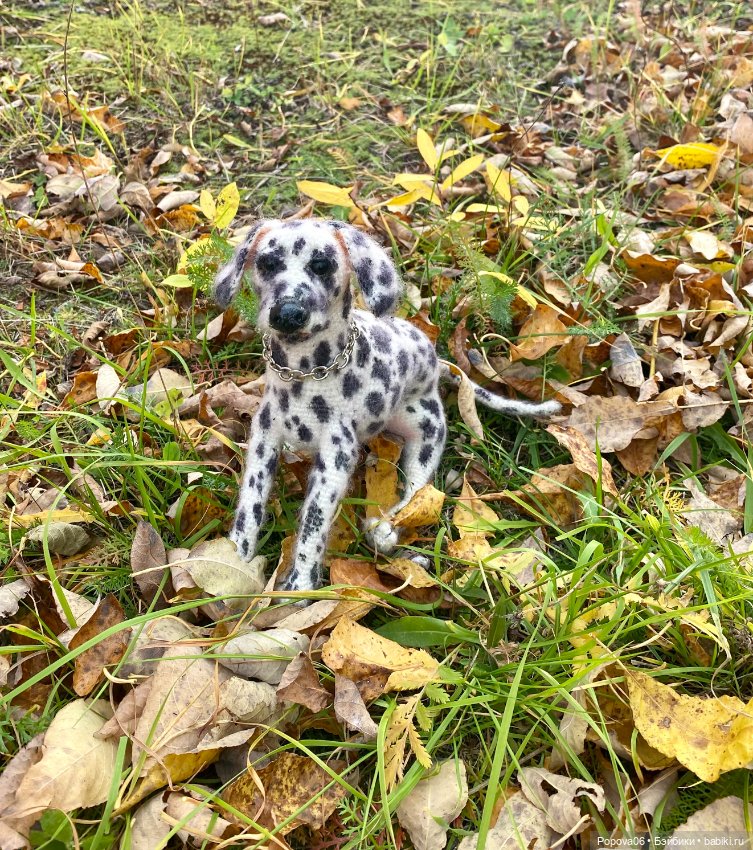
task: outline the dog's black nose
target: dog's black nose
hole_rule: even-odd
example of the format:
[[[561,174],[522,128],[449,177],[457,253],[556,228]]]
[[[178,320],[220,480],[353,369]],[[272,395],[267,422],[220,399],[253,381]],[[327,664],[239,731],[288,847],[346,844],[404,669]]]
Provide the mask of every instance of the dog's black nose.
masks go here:
[[[269,317],[269,323],[272,328],[280,333],[289,334],[301,330],[309,319],[309,311],[299,302],[291,298],[284,298],[272,306]]]

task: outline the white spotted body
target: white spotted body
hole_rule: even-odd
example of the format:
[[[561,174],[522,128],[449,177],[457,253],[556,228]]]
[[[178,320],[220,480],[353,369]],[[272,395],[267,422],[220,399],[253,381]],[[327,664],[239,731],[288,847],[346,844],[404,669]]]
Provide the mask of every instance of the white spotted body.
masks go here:
[[[319,586],[328,532],[358,459],[360,444],[385,430],[405,438],[400,464],[404,477],[403,499],[369,530],[373,544],[382,552],[393,549],[398,540],[388,521],[435,473],[444,445],[447,427],[437,384],[445,374],[427,337],[408,322],[391,316],[403,291],[399,275],[384,250],[364,233],[340,222],[306,221],[263,221],[254,227],[231,261],[217,275],[214,292],[217,300],[226,306],[240,289],[244,271],[249,270],[259,302],[258,326],[269,342],[270,362],[267,370],[265,395],[253,422],[246,466],[231,536],[243,558],[250,559],[254,554],[280,450],[285,445],[311,453],[314,461],[301,514],[293,564],[282,590],[308,590]],[[533,403],[507,400],[474,386],[479,401],[502,412],[547,416],[560,408],[556,402]],[[354,271],[364,300],[373,312],[353,309],[350,279]],[[346,349],[353,324],[358,334],[346,365],[334,364]],[[321,380],[310,378],[283,380],[288,369],[307,374],[316,369]]]

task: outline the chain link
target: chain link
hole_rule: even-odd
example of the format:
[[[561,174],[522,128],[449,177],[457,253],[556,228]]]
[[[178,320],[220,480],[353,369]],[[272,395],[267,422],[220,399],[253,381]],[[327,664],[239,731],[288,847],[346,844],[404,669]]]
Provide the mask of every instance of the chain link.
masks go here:
[[[274,360],[271,348],[271,336],[268,332],[262,336],[263,350],[262,355],[269,368],[276,373],[283,382],[290,382],[294,380],[304,380],[309,378],[315,381],[322,381],[333,371],[340,371],[348,364],[356,342],[360,335],[360,330],[356,324],[351,323],[348,339],[345,347],[328,366],[317,366],[308,372],[281,366]]]

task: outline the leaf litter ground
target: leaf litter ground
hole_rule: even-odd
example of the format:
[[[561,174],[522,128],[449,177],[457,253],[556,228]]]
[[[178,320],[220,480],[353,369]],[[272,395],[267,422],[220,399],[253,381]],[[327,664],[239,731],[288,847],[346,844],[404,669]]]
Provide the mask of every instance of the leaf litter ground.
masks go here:
[[[432,5],[410,15],[387,4],[248,10],[202,6],[74,10],[20,11],[4,16],[0,134],[7,155],[0,184],[3,203],[2,430],[2,680],[0,847],[69,846],[482,847],[591,847],[598,839],[743,834],[749,821],[753,516],[748,437],[753,368],[749,345],[753,178],[753,22],[743,5],[646,7],[627,1],[589,15],[575,3],[553,18],[520,8],[502,13]],[[242,452],[264,386],[251,302],[217,316],[206,291],[215,267],[257,214],[344,217],[391,243],[408,285],[402,313],[426,333],[462,380],[448,403],[452,433],[436,487],[425,488],[400,517],[406,543],[428,560],[375,559],[360,539],[360,521],[397,501],[399,445],[384,437],[372,442],[332,534],[328,584],[302,609],[280,603],[273,580],[288,567],[308,459],[287,453],[259,558],[246,565],[226,539]],[[544,429],[502,422],[474,404],[466,377],[499,392],[560,399],[564,414]]]

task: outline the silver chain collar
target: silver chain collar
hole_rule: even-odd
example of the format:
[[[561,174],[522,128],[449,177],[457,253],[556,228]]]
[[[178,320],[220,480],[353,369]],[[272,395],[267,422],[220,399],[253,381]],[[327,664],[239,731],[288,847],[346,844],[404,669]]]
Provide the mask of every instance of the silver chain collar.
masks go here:
[[[356,342],[360,335],[360,330],[355,323],[351,323],[348,339],[344,348],[328,366],[317,366],[308,372],[281,366],[274,360],[271,347],[271,334],[267,333],[262,336],[263,349],[262,355],[269,368],[276,373],[283,382],[290,382],[294,380],[304,380],[309,378],[315,381],[323,381],[332,371],[340,371],[348,364]]]

